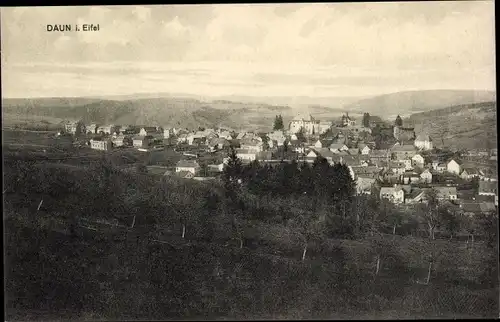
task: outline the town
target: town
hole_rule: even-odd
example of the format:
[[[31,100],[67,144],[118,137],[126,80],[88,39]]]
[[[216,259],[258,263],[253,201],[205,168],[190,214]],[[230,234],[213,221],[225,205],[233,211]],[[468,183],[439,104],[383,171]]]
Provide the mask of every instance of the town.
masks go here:
[[[267,133],[244,132],[238,133],[225,129],[200,129],[193,130],[155,126],[130,126],[85,124],[81,121],[67,122],[58,135],[70,134],[74,139],[74,145],[104,151],[119,149],[134,149],[145,153],[168,150],[176,153],[178,161],[170,166],[164,166],[170,161],[159,159],[145,167],[153,173],[198,180],[214,180],[221,176],[228,159],[228,154],[233,147],[237,157],[244,163],[276,164],[282,162],[312,163],[319,157],[325,158],[329,164],[345,164],[349,169],[358,194],[374,194],[402,207],[410,207],[425,200],[425,191],[436,189],[440,200],[447,201],[467,213],[473,213],[493,210],[498,206],[497,175],[496,165],[497,149],[473,151],[448,152],[434,148],[433,139],[424,133],[416,134],[413,128],[404,126],[399,115],[392,125],[372,122],[368,119],[359,122],[346,113],[337,121],[320,121],[310,115],[294,117],[285,130],[281,116],[275,116],[274,131]],[[376,137],[385,132],[385,142],[376,142]]]
[[[493,1],[402,2],[281,4],[236,5],[229,4],[33,7],[2,7],[2,129],[5,296],[6,321],[258,320],[342,320],[483,319],[499,317],[497,102]]]

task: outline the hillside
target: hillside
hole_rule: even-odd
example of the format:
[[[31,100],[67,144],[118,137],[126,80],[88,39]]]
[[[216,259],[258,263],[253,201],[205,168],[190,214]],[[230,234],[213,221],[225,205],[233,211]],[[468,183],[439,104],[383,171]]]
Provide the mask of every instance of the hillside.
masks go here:
[[[69,119],[82,119],[87,122],[126,124],[145,124],[194,128],[201,126],[206,127],[219,126],[233,128],[262,128],[271,127],[275,114],[291,114],[289,107],[224,101],[219,101],[206,103],[195,99],[183,98],[149,98],[124,100],[86,99],[63,99],[43,98],[39,99],[2,99],[3,109],[2,113],[8,117],[5,122],[14,123],[21,120],[25,121],[30,119],[34,122],[38,122],[42,119],[58,120]]]
[[[262,103],[252,103],[224,100],[201,101],[193,98],[155,97],[121,100],[82,98],[57,99],[51,98],[29,99],[3,99],[3,114],[7,117],[3,124],[12,124],[31,120],[35,123],[41,120],[61,121],[67,119],[82,119],[86,122],[125,124],[134,124],[141,125],[145,124],[180,127],[184,128],[211,127],[223,127],[238,130],[248,130],[267,131],[272,129],[274,117],[279,114],[283,116],[286,125],[295,116],[299,114],[305,115],[310,114],[321,120],[333,120],[341,116],[344,111],[321,105],[313,105],[293,108],[283,105],[273,105]]]
[[[496,102],[484,102],[486,103],[469,104],[453,106],[442,109],[414,114],[404,121],[406,124],[415,126],[416,134],[423,133],[429,134],[434,140],[434,145],[438,147],[446,146],[459,149],[471,149],[492,148],[496,147],[497,137],[497,127]]]
[[[397,115],[408,116],[414,113],[423,112],[463,104],[470,104],[484,102],[495,101],[496,93],[489,91],[457,90],[426,90],[422,91],[408,91],[382,95],[371,98],[361,100],[345,106],[345,110],[371,113],[379,115],[382,108],[386,117],[392,119]]]

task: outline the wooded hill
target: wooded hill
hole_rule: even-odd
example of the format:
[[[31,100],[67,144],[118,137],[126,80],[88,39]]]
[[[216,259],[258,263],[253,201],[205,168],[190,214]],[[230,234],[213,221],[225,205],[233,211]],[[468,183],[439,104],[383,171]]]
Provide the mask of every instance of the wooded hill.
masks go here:
[[[430,135],[436,147],[447,147],[457,149],[489,149],[497,147],[497,113],[496,102],[486,102],[482,103],[458,105],[431,111],[412,114],[404,123],[414,126],[416,133],[424,133]]]

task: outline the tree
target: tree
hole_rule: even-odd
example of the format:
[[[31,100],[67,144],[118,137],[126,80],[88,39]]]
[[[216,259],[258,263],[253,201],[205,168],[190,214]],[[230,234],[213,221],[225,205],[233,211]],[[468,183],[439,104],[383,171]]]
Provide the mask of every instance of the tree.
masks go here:
[[[490,211],[491,212],[481,213],[478,217],[479,225],[478,225],[482,232],[486,236],[487,246],[493,248],[494,248],[496,244],[498,231],[498,216],[496,212]]]
[[[226,167],[224,168],[223,177],[226,187],[230,185],[234,185],[238,179],[241,179],[242,172],[243,168],[241,159],[239,159],[234,148],[232,146],[228,156],[229,158]]]
[[[440,207],[439,210],[439,214],[443,226],[449,234],[450,236],[450,241],[456,233],[460,230],[461,224],[461,219],[459,214],[455,212],[452,208],[448,207]]]
[[[288,150],[288,142],[286,139],[283,143],[283,149],[282,160],[285,159],[286,154],[287,156]]]
[[[464,217],[462,221],[462,228],[468,233],[468,237],[467,244],[468,244],[470,239],[471,244],[470,245],[471,249],[473,249],[475,240],[475,236],[479,230],[480,228],[480,223],[479,219],[474,216],[464,216]]]
[[[284,125],[282,116],[280,115],[276,115],[275,118],[273,126],[273,130],[282,130],[284,129]]]
[[[417,214],[421,217],[427,226],[427,229],[429,234],[429,238],[433,240],[435,239],[435,230],[440,224],[439,206],[438,193],[436,189],[430,189],[425,192],[425,197],[428,203],[418,205],[416,211],[417,209]]]
[[[387,223],[392,227],[392,234],[395,235],[396,233],[396,228],[400,226],[402,224],[403,220],[403,216],[401,212],[394,210],[396,211],[391,211],[387,219]]]
[[[402,126],[403,124],[402,117],[401,119],[400,115],[397,115],[395,122],[395,125],[398,126]]]
[[[368,113],[364,113],[363,116],[362,122],[363,126],[368,128],[370,125],[370,114]]]
[[[299,212],[293,219],[289,221],[289,226],[300,234],[303,244],[302,257],[302,261],[304,261],[306,257],[308,246],[311,241],[315,239],[319,239],[324,231],[324,220],[315,212],[306,212],[299,208]]]
[[[306,142],[307,141],[305,135],[305,130],[302,126],[297,133],[295,135],[297,136],[297,140],[302,143]]]

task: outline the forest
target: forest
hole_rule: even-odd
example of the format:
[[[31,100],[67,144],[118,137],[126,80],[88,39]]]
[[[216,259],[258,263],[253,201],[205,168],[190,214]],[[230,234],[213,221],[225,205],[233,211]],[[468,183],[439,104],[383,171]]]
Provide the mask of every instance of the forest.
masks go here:
[[[410,211],[397,208],[375,196],[355,196],[355,185],[344,165],[330,165],[320,157],[311,166],[284,162],[274,166],[252,163],[244,166],[232,150],[221,181],[209,183],[121,171],[105,156],[95,162],[80,165],[40,162],[8,154],[4,160],[4,196],[6,259],[6,316],[7,320],[76,319],[309,318],[493,317],[498,313],[497,214],[488,213],[472,218],[461,216],[455,208],[442,205],[434,198]]]

